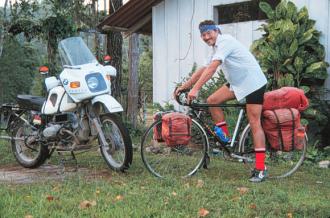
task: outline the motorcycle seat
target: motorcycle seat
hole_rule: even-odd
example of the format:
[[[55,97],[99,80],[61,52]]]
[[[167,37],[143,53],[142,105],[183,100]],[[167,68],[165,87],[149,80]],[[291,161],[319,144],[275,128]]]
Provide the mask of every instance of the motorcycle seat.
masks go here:
[[[37,111],[41,111],[43,104],[44,103],[46,99],[43,97],[28,95],[18,95],[17,98],[17,102],[21,108],[29,109]]]

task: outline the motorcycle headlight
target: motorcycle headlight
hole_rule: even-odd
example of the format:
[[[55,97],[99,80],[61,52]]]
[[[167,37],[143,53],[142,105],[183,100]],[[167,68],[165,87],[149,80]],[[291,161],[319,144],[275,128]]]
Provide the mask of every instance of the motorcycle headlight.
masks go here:
[[[95,77],[90,77],[89,79],[88,77],[87,84],[90,89],[94,89],[98,87],[99,83],[98,79]]]

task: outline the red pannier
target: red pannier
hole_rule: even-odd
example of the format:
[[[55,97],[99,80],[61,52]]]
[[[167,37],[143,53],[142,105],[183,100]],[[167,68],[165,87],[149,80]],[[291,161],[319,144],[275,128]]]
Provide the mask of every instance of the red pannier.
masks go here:
[[[309,103],[307,98],[305,95],[303,90],[293,87],[284,87],[279,89],[265,93],[264,96],[263,110],[272,110],[282,108],[294,108],[300,111],[304,110],[308,107]]]
[[[166,145],[172,147],[178,145],[187,145],[189,142],[191,138],[191,125],[192,121],[190,117],[187,115],[181,113],[175,112],[174,112],[163,115],[162,120],[162,137],[165,141]]]
[[[153,139],[158,141],[159,142],[164,142],[163,138],[162,137],[162,124],[160,121],[160,123],[154,126],[153,129]],[[154,114],[153,119],[155,121],[162,120],[163,113],[164,114],[166,113],[164,112],[156,112],[158,113]]]
[[[263,113],[262,123],[265,134],[269,143],[274,150],[288,151],[297,150],[302,150],[304,145],[303,143],[304,141],[305,130],[303,126],[301,126],[300,119],[300,114],[298,110],[294,108],[286,108],[286,109],[264,110]]]

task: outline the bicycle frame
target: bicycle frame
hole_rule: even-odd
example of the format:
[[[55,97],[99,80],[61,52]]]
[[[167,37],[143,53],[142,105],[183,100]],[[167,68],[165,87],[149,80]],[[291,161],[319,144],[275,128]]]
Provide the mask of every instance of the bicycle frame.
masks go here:
[[[194,103],[185,106],[188,106],[191,110],[190,112],[192,117],[196,119],[201,125],[208,135],[211,136],[216,139],[216,142],[220,145],[220,149],[224,150],[230,157],[238,159],[245,159],[249,161],[250,161],[250,158],[235,154],[233,151],[236,146],[235,142],[238,136],[239,132],[239,130],[241,127],[243,119],[243,116],[245,112],[245,104],[203,104]],[[201,110],[210,108],[211,107],[232,108],[240,108],[239,114],[236,123],[233,136],[231,142],[229,146],[221,141],[220,139],[210,127],[205,123],[201,117],[201,113],[200,115]]]

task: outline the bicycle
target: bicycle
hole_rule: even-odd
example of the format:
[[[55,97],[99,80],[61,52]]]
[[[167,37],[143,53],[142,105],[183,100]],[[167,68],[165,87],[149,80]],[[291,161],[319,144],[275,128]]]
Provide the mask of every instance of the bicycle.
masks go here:
[[[141,143],[141,156],[144,164],[150,173],[157,177],[163,178],[176,177],[186,177],[194,175],[201,167],[207,168],[210,163],[210,148],[214,148],[219,149],[223,152],[225,159],[237,160],[237,162],[244,163],[250,171],[254,169],[254,147],[252,142],[251,129],[244,114],[246,105],[241,103],[233,104],[210,104],[194,102],[190,104],[186,104],[186,98],[187,90],[175,99],[181,105],[189,108],[188,115],[192,118],[191,133],[191,139],[188,145],[178,145],[174,147],[169,147],[163,142],[155,140],[153,136],[153,129],[161,124],[162,120],[157,120],[153,122],[143,135]],[[307,136],[306,133],[303,142],[303,149],[286,152],[272,150],[268,144],[266,147],[266,158],[265,163],[267,167],[269,178],[273,178],[277,179],[286,177],[291,175],[302,165],[306,153],[307,143]],[[204,111],[211,107],[234,108],[240,108],[239,113],[231,141],[227,143],[222,142],[220,139],[204,120]],[[211,138],[214,143],[209,143]]]

